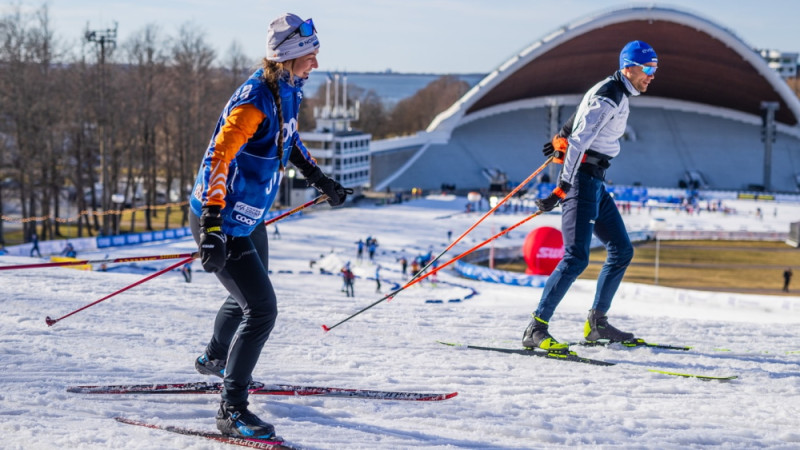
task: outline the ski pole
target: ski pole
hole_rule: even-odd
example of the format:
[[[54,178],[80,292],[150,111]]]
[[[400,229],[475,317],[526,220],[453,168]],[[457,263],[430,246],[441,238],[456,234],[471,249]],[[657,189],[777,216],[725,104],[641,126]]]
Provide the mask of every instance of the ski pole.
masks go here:
[[[197,256],[196,252],[189,257],[156,272],[136,282],[121,289],[98,300],[56,319],[52,319],[51,317],[47,316],[45,320],[48,326],[51,326],[60,321],[79,312],[132,288],[161,275],[180,266],[193,260]]]
[[[438,260],[448,251],[464,238],[468,234],[473,230],[484,220],[497,210],[503,204],[538,175],[542,171],[553,161],[554,157],[550,156],[544,163],[508,194],[469,228],[458,237],[446,248],[422,268],[417,273],[408,284],[390,293],[366,308],[367,309],[389,299],[409,286],[413,284],[414,280],[422,273],[426,271],[430,266]],[[323,324],[323,330],[328,331],[333,328],[327,328]]]
[[[264,222],[265,226],[269,225],[297,212],[308,207],[312,205],[318,204],[329,199],[329,198],[325,193],[301,205],[290,210],[275,217]]]
[[[152,279],[191,261],[199,255],[195,252],[190,254],[172,255],[168,255],[153,257],[145,257],[117,258],[112,260],[82,261],[77,261],[61,263],[47,263],[31,265],[29,266],[44,267],[83,264],[91,262],[122,262],[165,259],[173,258],[186,257],[186,258],[174,264],[151,275],[85,306],[69,313],[57,319],[46,317],[46,323],[50,326],[70,316],[121,293],[136,286]],[[263,223],[268,225],[297,212],[309,206],[320,203],[327,200],[328,196],[324,194],[316,198]],[[21,267],[5,266],[4,269],[13,268],[23,268]]]
[[[0,270],[24,269],[69,266],[77,265],[108,263],[121,263],[147,261],[163,260],[192,257],[197,257],[197,252],[192,253],[162,255],[125,257],[108,259],[86,260],[67,261],[61,262],[40,263],[19,265],[0,266]]]
[[[487,212],[475,223],[458,237],[446,248],[434,258],[425,265],[418,273],[424,272],[427,269],[442,256],[451,249],[467,235],[515,194],[531,181],[553,161],[554,156],[550,156],[544,163],[515,188],[510,192],[492,208]]]
[[[544,163],[515,188],[510,192],[492,208],[487,212],[475,223],[458,237],[434,259],[429,262],[426,266],[421,269],[422,272],[426,269],[441,256],[452,248],[483,221],[493,213],[503,204],[521,189],[531,181],[552,162],[554,157],[550,156]]]
[[[384,301],[391,298],[400,292],[455,262],[503,235],[518,227],[542,213],[543,211],[539,210],[519,222],[487,239],[455,257],[451,259],[444,264],[433,269],[429,272],[422,274],[424,269],[420,270],[408,283],[369,305],[331,326],[322,325],[323,330],[327,332],[331,330]]]

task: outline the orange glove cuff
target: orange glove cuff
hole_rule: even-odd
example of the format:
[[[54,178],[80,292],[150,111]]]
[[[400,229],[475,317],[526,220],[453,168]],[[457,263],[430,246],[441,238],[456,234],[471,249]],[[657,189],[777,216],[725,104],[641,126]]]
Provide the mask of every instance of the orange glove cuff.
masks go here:
[[[568,142],[567,138],[565,138],[557,134],[553,138],[551,142],[556,152],[565,152],[568,147]]]
[[[562,187],[556,187],[553,192],[553,194],[557,196],[563,200],[566,196],[566,193],[560,188]]]
[[[568,148],[568,143],[567,139],[557,134],[553,138],[551,142],[555,151],[553,158],[553,162],[557,164],[563,164],[567,148]]]

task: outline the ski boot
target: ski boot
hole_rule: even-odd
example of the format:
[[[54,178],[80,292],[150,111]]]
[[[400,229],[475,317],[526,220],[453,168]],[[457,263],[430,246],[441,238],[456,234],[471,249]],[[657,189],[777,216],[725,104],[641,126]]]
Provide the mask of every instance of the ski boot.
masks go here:
[[[216,418],[216,424],[219,431],[224,435],[247,438],[264,439],[271,439],[275,438],[275,433],[274,426],[264,422],[254,414],[247,409],[248,402],[238,405],[231,405],[223,400],[217,413]]]
[[[597,343],[597,341],[620,342],[632,341],[635,338],[633,333],[624,332],[619,330],[608,323],[608,318],[605,313],[595,310],[590,310],[587,320],[584,326],[584,338],[587,343]]]
[[[534,316],[525,331],[523,336],[522,343],[523,347],[528,348],[538,348],[553,352],[569,352],[569,344],[559,342],[548,333],[548,322],[538,317]]]
[[[204,353],[195,360],[195,367],[197,372],[204,375],[210,375],[217,376],[224,379],[225,369],[225,361],[219,360],[209,359],[206,353]]]

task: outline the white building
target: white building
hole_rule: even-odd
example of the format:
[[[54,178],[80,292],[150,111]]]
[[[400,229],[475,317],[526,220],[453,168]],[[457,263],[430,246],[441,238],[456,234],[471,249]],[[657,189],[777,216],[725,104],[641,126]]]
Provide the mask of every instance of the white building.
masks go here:
[[[768,66],[777,72],[782,78],[792,78],[797,77],[798,67],[798,57],[800,55],[796,52],[781,52],[777,50],[772,50],[764,49],[759,52],[762,57],[767,62]]]
[[[368,186],[370,182],[370,155],[371,135],[352,129],[351,122],[359,118],[359,102],[348,106],[347,95],[347,77],[337,74],[329,76],[326,87],[326,100],[324,108],[315,108],[316,129],[312,132],[301,132],[301,139],[324,172],[346,187],[358,190]]]

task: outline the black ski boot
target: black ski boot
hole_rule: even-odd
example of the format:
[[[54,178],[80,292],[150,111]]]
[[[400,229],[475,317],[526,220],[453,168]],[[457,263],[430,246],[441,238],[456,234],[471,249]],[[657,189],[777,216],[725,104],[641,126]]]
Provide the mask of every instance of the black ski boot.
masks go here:
[[[594,343],[600,340],[612,342],[622,342],[629,341],[634,339],[634,334],[621,331],[612,326],[608,322],[608,318],[605,313],[594,310],[590,310],[587,320],[584,326],[584,336],[586,341],[590,343]]]
[[[548,327],[548,322],[538,317],[534,316],[525,331],[523,336],[522,343],[523,347],[528,348],[539,348],[550,351],[557,352],[567,352],[569,349],[569,344],[559,342],[549,334]]]
[[[271,439],[275,437],[275,431],[273,425],[264,422],[254,414],[247,409],[248,402],[238,405],[231,405],[222,400],[216,416],[216,421],[217,427],[222,434],[232,436],[248,438],[267,439]]]
[[[225,361],[221,360],[213,360],[208,358],[207,354],[204,353],[195,360],[195,367],[197,372],[204,375],[210,375],[217,376],[224,379],[225,367]]]

